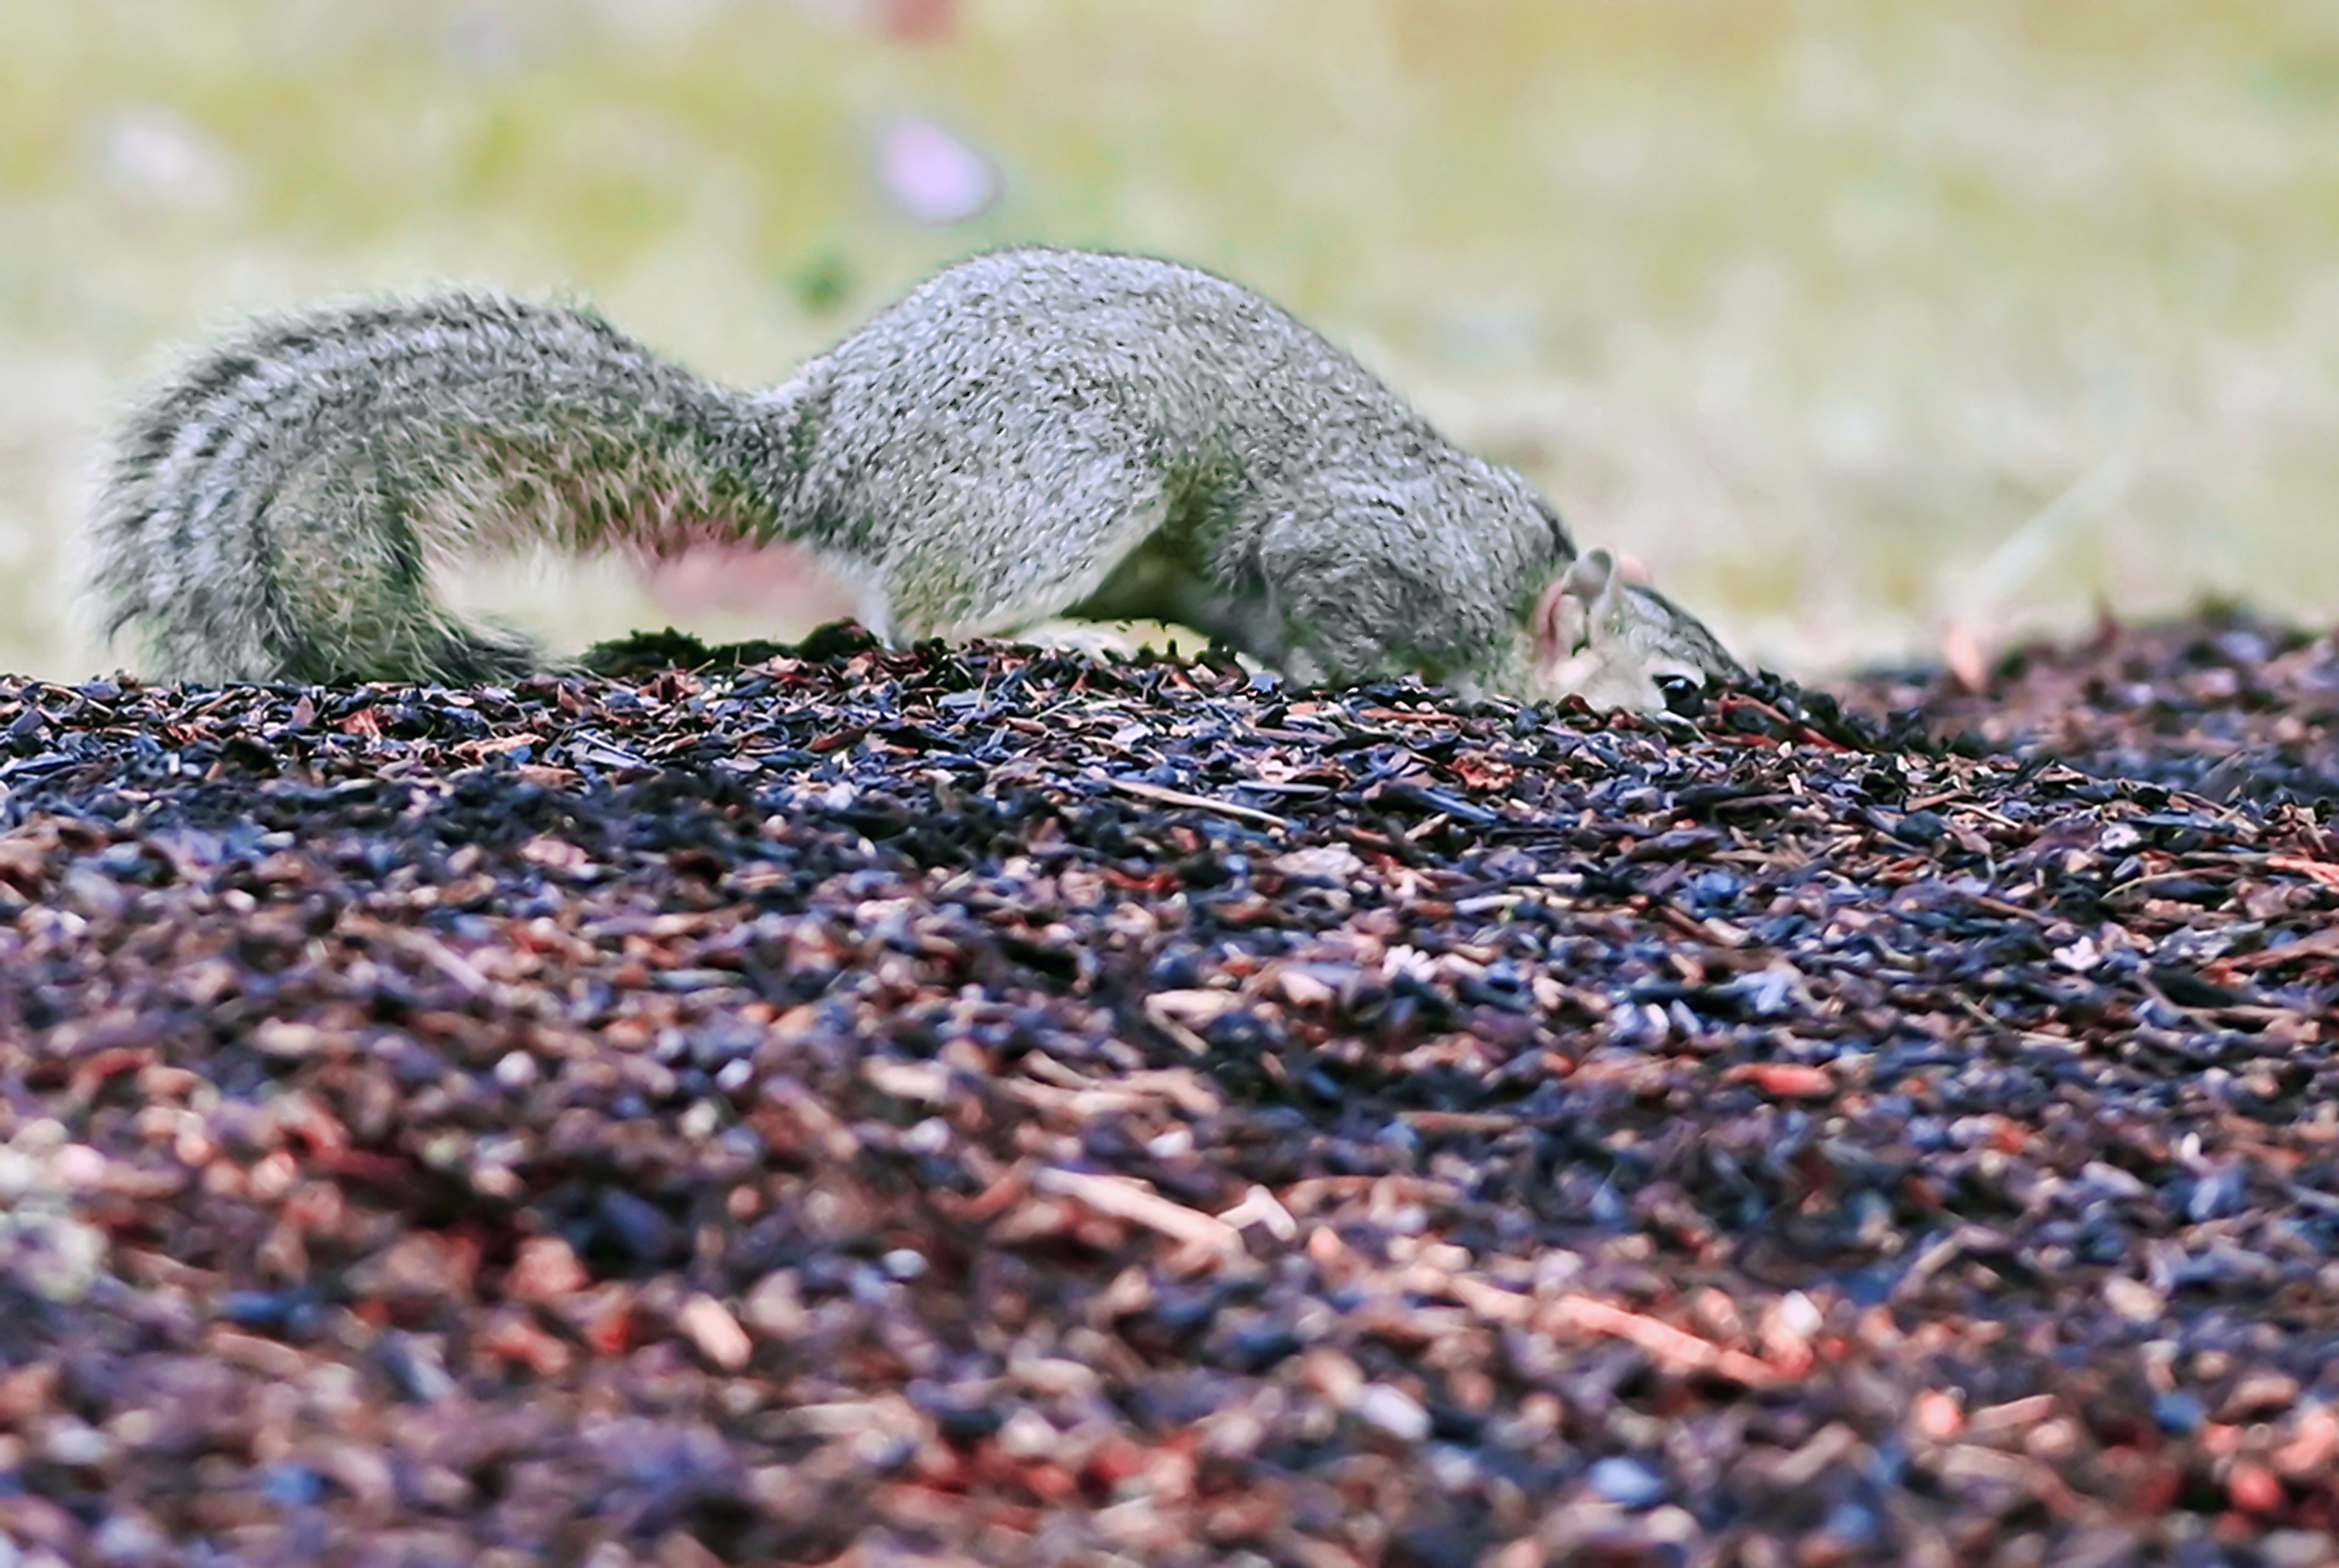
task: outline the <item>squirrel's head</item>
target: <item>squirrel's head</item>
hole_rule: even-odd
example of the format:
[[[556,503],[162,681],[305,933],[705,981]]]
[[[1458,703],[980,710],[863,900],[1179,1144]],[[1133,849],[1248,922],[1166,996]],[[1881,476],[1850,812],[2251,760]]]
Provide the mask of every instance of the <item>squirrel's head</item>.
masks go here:
[[[1580,557],[1543,591],[1532,620],[1532,683],[1536,695],[1546,700],[1578,695],[1595,709],[1623,708],[1639,712],[1695,712],[1710,685],[1744,679],[1746,672],[1701,622],[1645,584],[1626,582],[1608,550],[1595,548]]]

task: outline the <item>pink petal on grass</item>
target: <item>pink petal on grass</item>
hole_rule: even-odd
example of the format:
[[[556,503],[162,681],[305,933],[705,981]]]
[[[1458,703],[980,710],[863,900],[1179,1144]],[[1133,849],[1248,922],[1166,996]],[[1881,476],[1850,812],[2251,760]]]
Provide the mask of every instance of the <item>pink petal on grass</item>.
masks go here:
[[[889,197],[908,215],[923,222],[943,224],[966,221],[988,208],[999,196],[1001,180],[990,160],[930,120],[913,118],[896,122],[883,133],[879,149],[879,177]]]

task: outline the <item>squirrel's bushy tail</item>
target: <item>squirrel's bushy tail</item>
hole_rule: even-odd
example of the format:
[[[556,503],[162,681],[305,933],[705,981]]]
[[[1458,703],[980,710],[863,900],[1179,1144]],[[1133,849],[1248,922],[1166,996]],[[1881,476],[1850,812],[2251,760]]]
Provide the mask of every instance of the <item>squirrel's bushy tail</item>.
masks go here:
[[[755,405],[669,365],[587,312],[476,293],[349,307],[260,324],[183,367],[129,422],[116,449],[92,534],[90,576],[111,636],[128,629],[142,638],[157,676],[182,680],[429,678],[467,684],[513,678],[543,662],[528,638],[455,616],[431,592],[434,563],[541,543],[576,551],[618,544],[660,550],[708,532],[771,534],[770,498],[753,494],[732,451]]]

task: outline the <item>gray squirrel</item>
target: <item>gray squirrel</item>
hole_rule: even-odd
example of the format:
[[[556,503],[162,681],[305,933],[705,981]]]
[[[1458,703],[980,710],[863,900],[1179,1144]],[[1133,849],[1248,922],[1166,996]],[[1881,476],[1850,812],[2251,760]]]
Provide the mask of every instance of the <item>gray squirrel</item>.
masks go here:
[[[525,636],[456,616],[430,591],[435,562],[536,546],[672,555],[702,541],[798,546],[850,588],[864,625],[886,641],[1011,633],[1051,617],[1179,622],[1308,684],[1416,674],[1466,690],[1655,711],[1742,670],[1698,621],[1594,551],[1579,557],[1555,509],[1514,470],[1456,449],[1356,361],[1266,298],[1205,271],[1158,259],[1020,248],[948,266],[778,387],[753,393],[715,385],[666,360],[587,311],[470,291],[334,308],[254,323],[169,377],[123,431],[94,527],[91,577],[111,635],[133,626],[163,677],[191,679],[508,681],[547,664]]]

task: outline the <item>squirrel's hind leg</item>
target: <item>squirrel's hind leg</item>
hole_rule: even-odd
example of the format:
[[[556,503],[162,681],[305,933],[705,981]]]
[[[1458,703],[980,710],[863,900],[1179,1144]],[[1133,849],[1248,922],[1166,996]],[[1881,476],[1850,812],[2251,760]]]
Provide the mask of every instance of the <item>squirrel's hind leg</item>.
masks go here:
[[[1085,607],[1121,565],[1164,528],[1171,509],[1164,478],[1135,460],[1091,451],[1077,464],[1032,463],[1031,474],[990,474],[958,485],[947,495],[896,498],[890,508],[898,516],[927,516],[937,519],[930,528],[894,529],[895,547],[857,581],[867,624],[890,640],[1008,635],[1054,617],[1101,618]]]

